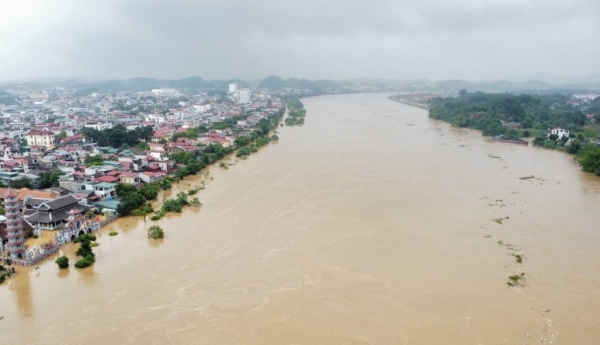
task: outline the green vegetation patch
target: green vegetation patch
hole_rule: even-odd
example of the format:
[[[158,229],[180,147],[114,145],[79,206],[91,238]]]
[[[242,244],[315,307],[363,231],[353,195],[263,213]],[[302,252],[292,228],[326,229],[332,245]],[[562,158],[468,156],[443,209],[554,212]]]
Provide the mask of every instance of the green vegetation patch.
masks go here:
[[[524,283],[525,273],[519,273],[521,274],[516,274],[508,277],[509,279],[509,281],[507,283],[508,286],[513,287],[524,286]]]
[[[513,255],[515,258],[517,264],[522,264],[523,262],[523,256],[519,254],[513,254]]]
[[[58,257],[55,261],[55,262],[61,270],[69,267],[69,261],[68,257],[67,257],[63,255],[63,256]]]
[[[147,232],[148,232],[147,236],[151,239],[160,239],[164,238],[164,229],[157,225],[152,225],[154,226],[149,227]]]
[[[304,119],[306,112],[302,103],[298,98],[290,98],[285,100],[285,104],[288,110],[288,116],[285,120],[285,125],[290,126],[300,126],[304,124]]]
[[[74,243],[79,243],[80,247],[78,249],[75,254],[83,258],[75,263],[75,268],[83,268],[87,267],[91,265],[95,262],[95,255],[92,250],[92,246],[91,243],[96,240],[96,236],[86,234],[78,237],[74,240]]]

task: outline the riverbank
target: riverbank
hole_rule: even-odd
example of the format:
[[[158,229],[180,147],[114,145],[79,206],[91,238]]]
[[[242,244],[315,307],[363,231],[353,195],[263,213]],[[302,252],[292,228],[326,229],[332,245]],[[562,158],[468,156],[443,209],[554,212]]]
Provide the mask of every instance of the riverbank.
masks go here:
[[[435,96],[423,95],[392,95],[387,98],[393,101],[422,109],[429,110],[430,106],[426,103],[425,103],[428,97],[433,97]]]

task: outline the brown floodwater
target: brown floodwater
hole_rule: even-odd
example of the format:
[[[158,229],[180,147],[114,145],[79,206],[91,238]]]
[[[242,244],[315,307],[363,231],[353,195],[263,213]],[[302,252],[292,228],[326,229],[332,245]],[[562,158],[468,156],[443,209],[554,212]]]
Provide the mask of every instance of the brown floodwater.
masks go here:
[[[153,223],[133,218],[119,219],[98,234],[97,261],[91,268],[60,270],[50,259],[37,268],[23,269],[0,288],[0,338],[2,344],[490,344],[596,344],[600,335],[600,178],[582,173],[569,154],[493,141],[475,132],[428,119],[426,111],[390,101],[382,94],[354,94],[304,99],[308,113],[304,127],[280,128],[280,141],[225,169],[213,167],[199,196],[204,205],[156,222],[165,228],[165,240],[148,241],[145,229]],[[523,274],[519,287],[508,287],[509,276]],[[74,263],[74,245],[62,247]],[[177,188],[199,183],[193,177]],[[109,229],[119,231],[117,236],[108,236]]]

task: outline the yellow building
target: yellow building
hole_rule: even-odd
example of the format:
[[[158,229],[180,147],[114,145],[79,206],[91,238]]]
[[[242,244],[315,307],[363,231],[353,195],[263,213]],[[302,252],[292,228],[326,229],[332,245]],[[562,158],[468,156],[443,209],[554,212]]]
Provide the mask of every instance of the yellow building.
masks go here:
[[[54,149],[55,145],[55,136],[53,132],[44,130],[32,130],[26,135],[26,139],[28,146],[45,146],[49,150]]]

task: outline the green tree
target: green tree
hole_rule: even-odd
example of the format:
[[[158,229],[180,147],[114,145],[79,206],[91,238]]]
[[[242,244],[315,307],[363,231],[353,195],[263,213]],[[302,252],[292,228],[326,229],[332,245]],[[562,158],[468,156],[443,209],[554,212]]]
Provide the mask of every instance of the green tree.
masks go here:
[[[153,225],[148,228],[148,238],[155,239],[160,239],[164,238],[164,233],[163,229],[159,226],[157,225]]]
[[[168,190],[172,188],[172,180],[170,177],[166,176],[160,181],[160,183],[161,189],[166,190]]]
[[[240,136],[235,139],[234,142],[237,147],[245,146],[249,144],[250,142],[250,138],[244,136]]]
[[[18,189],[25,188],[33,189],[33,185],[31,180],[30,179],[25,177],[22,177],[17,179],[10,182],[10,187],[14,189]]]
[[[140,142],[139,144],[135,146],[135,150],[137,151],[141,151],[150,150],[149,144],[146,142]]]
[[[578,159],[583,171],[588,172],[594,173],[600,177],[600,147],[593,144],[587,144],[581,149],[579,154]]]
[[[143,185],[140,189],[140,192],[144,197],[147,200],[151,200],[155,199],[158,195],[158,193],[160,190],[160,185],[157,183],[151,183]]]
[[[85,234],[78,237],[74,240],[74,243],[78,243],[81,245],[76,252],[76,255],[83,258],[75,263],[75,268],[83,268],[87,267],[91,265],[95,262],[95,256],[92,250],[91,242],[96,240],[95,236],[89,234]]]
[[[85,159],[85,161],[84,161],[87,166],[100,166],[105,159],[101,156],[103,155],[92,155],[94,156],[88,155]]]
[[[42,189],[48,188],[55,187],[59,186],[59,180],[61,175],[64,175],[64,172],[60,171],[50,171],[42,173],[40,179],[36,181],[37,187],[37,188]]]
[[[69,259],[65,256],[64,255],[59,257],[55,260],[55,262],[58,266],[61,269],[68,268],[69,264]]]
[[[63,130],[61,131],[55,136],[55,140],[57,141],[61,141],[63,139],[67,137],[67,133]]]

